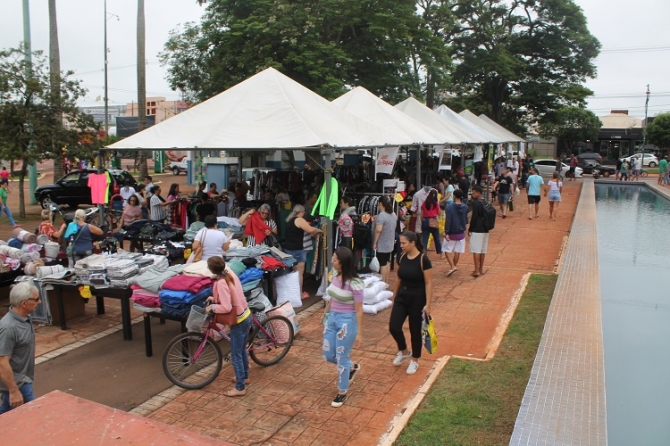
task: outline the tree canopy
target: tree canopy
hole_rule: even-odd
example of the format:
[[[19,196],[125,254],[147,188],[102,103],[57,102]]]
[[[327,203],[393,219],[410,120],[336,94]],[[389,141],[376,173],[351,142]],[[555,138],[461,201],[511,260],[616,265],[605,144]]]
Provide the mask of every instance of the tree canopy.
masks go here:
[[[356,0],[213,0],[200,2],[208,5],[200,25],[192,23],[172,32],[160,60],[168,66],[168,79],[173,89],[183,91],[189,99],[197,101],[205,100],[268,67],[273,67],[328,99],[336,98],[352,86],[362,86],[393,103],[412,95],[422,97],[422,72],[427,64],[438,63],[443,66],[448,63],[447,51],[440,39],[424,26],[420,16],[415,14],[415,0],[378,0],[371,2]]]
[[[543,123],[539,125],[539,135],[547,139],[554,137],[565,142],[567,148],[571,151],[575,148],[578,142],[584,142],[590,140],[597,140],[598,134],[602,125],[601,120],[592,112],[583,108],[571,106],[562,107],[548,115]]]
[[[670,148],[670,113],[664,113],[656,116],[646,129],[649,142],[661,148]]]
[[[54,158],[53,148],[66,148],[69,154],[88,158],[96,147],[97,127],[92,117],[81,112],[76,105],[76,101],[86,93],[78,81],[69,79],[72,73],[63,73],[54,84],[59,91],[53,90],[47,61],[41,51],[32,52],[32,65],[25,61],[25,49],[10,49],[0,51],[0,159],[19,159],[23,161],[19,179],[20,217],[25,216],[25,206],[23,190],[23,181],[27,172],[27,167],[32,163]]]
[[[162,63],[168,66],[168,79],[173,89],[182,91],[190,100],[203,101],[268,67],[273,67],[328,99],[333,99],[351,87],[362,86],[391,103],[400,101],[411,95],[423,99],[431,106],[444,102],[456,110],[469,108],[477,114],[484,113],[513,131],[523,130],[526,124],[538,122],[563,106],[583,106],[591,92],[582,83],[597,73],[592,60],[598,55],[600,44],[589,32],[586,19],[580,7],[572,0],[324,0],[198,0],[207,5],[203,20],[173,31],[160,56]]]
[[[474,0],[465,2],[450,0],[455,18],[454,26],[446,33],[451,42],[455,67],[452,75],[453,85],[447,92],[452,98],[446,102],[456,108],[469,108],[477,114],[484,113],[513,131],[524,124],[543,120],[546,115],[563,106],[583,106],[591,91],[583,86],[585,79],[597,75],[593,59],[599,54],[600,44],[589,32],[586,19],[580,7],[571,0]]]

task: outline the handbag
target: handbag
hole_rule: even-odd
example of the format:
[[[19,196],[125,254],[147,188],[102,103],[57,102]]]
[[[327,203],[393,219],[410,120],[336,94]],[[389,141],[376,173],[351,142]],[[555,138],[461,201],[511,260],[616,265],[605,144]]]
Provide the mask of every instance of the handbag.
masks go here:
[[[424,312],[423,316],[422,327],[422,333],[423,343],[428,353],[432,354],[437,351],[438,343],[434,323],[431,316],[427,316]]]
[[[438,220],[437,218],[429,218],[428,225],[431,228],[437,228],[439,227]]]
[[[203,246],[206,239],[207,232],[207,228],[204,228],[204,232],[202,238],[198,247],[194,250],[192,254],[193,260],[189,257],[189,261],[186,262],[188,263],[192,263],[200,261],[202,259],[203,251]]]
[[[74,256],[74,247],[78,239],[83,231],[83,225],[82,228],[80,228],[73,241],[67,246],[66,250],[67,256],[71,258],[72,257]]]
[[[226,313],[215,313],[214,318],[217,323],[226,325],[231,326],[237,324],[237,313],[235,309],[235,306],[231,298],[231,303],[232,307],[230,312]],[[216,294],[214,297],[218,303],[218,295],[216,285],[214,288],[214,294]],[[226,280],[224,279],[218,279],[221,280]]]

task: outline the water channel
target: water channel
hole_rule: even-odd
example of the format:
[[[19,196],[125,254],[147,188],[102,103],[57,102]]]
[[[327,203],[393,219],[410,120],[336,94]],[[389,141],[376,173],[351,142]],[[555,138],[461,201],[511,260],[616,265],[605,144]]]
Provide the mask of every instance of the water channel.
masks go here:
[[[596,184],[595,188],[605,362],[608,442],[609,446],[650,445],[670,445],[670,201],[645,186]]]

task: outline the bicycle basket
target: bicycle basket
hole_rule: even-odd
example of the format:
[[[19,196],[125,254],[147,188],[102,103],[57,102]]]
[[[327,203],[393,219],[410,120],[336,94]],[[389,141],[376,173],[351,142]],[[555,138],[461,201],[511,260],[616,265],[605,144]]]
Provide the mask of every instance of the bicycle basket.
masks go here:
[[[189,315],[186,322],[186,327],[189,332],[201,332],[208,320],[208,315],[206,312],[205,308],[194,305],[190,309]]]

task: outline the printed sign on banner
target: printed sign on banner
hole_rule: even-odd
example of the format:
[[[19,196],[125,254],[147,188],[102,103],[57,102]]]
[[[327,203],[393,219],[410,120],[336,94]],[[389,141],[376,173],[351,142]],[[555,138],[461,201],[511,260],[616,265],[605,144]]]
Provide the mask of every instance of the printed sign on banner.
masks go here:
[[[393,147],[386,147],[377,149],[376,174],[380,173],[391,174],[397,157],[399,146]]]

